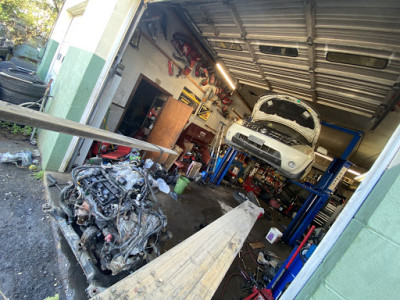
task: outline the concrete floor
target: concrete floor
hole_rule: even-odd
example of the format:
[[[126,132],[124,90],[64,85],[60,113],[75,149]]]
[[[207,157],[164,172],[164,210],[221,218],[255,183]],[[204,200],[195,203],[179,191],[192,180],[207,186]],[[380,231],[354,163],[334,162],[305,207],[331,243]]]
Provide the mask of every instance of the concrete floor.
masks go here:
[[[164,246],[166,250],[170,249],[199,230],[203,226],[209,224],[239,204],[233,198],[233,189],[229,187],[199,184],[192,181],[182,195],[176,200],[169,196],[160,192],[157,195],[162,208],[168,219],[167,229],[172,232],[173,236],[171,240],[167,241]],[[83,273],[67,245],[60,232],[55,227],[55,238],[58,244],[58,251],[60,263],[61,278],[64,278],[63,284],[68,299],[75,299],[84,297],[86,286]],[[264,203],[262,203],[263,208],[271,214],[272,220],[263,217],[256,222],[243,247],[247,252],[248,242],[263,242],[266,249],[271,251],[283,259],[287,258],[292,249],[290,246],[278,242],[272,245],[264,238],[271,227],[275,227],[284,232],[284,226],[287,226],[291,221],[278,212],[272,209]],[[215,294],[213,299],[239,299],[247,295],[241,288],[244,279],[237,276],[232,278],[228,283],[222,298],[220,298],[221,291],[226,279],[234,273],[238,273],[237,258],[235,260]],[[255,272],[255,263],[250,260],[248,256],[243,267],[250,273]],[[54,173],[53,175],[60,183],[67,182],[68,178],[67,174]],[[58,189],[54,187],[48,188],[50,198],[57,197]],[[259,250],[254,250],[255,257],[257,257]]]

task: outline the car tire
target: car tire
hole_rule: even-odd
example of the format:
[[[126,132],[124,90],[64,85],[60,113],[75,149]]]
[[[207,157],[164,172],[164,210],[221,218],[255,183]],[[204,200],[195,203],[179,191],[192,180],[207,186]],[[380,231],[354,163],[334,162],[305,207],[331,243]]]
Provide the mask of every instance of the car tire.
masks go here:
[[[30,62],[19,59],[15,57],[12,57],[10,61],[16,65],[18,67],[22,68],[36,72],[37,70],[37,66],[34,64]]]
[[[12,68],[16,68],[16,65],[13,63],[9,61],[1,61],[0,64],[0,70],[2,70]]]
[[[1,100],[17,105],[28,102],[35,102],[41,99],[41,97],[37,97],[26,95],[24,95],[8,89],[4,87],[0,87],[0,100]]]
[[[0,75],[0,86],[10,91],[24,95],[29,96],[40,99],[44,95],[46,88],[46,84],[39,80],[39,78],[35,75],[31,75],[31,74],[13,69],[8,69],[1,70]]]

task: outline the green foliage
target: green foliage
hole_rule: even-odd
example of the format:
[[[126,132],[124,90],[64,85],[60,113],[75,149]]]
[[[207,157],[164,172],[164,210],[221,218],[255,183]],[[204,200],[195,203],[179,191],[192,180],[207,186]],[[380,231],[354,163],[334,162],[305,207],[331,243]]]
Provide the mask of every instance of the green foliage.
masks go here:
[[[62,5],[63,0],[53,0],[52,2],[45,0],[0,0],[0,21],[4,24],[7,29],[9,37],[13,40],[14,44],[19,44],[32,38],[39,35],[47,36],[50,32],[57,17],[59,9]]]
[[[29,126],[22,126],[18,125],[15,123],[3,121],[0,121],[0,128],[4,128],[10,132],[11,133],[16,135],[17,134],[21,134],[25,136],[29,136],[32,134],[33,128]]]
[[[10,122],[4,121],[0,121],[0,128],[8,128],[12,126],[12,123]]]
[[[29,126],[24,126],[26,127],[22,128],[21,133],[25,136],[30,136],[32,134],[33,128]]]
[[[33,177],[38,180],[43,180],[44,176],[44,170],[40,170],[42,171],[35,172],[33,173]]]
[[[21,127],[14,123],[10,130],[12,134],[17,134],[21,132]]]

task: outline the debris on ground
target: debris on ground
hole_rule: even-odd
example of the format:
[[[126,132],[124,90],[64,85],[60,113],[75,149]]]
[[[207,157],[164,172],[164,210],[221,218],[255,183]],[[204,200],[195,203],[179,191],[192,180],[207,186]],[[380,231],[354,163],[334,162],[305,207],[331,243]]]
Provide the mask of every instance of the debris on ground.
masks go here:
[[[3,163],[0,167],[0,235],[6,242],[0,243],[0,292],[8,299],[41,299],[58,294],[63,294],[59,280],[58,263],[56,257],[56,251],[50,226],[50,220],[45,217],[40,207],[45,201],[42,183],[32,177],[32,173],[26,168],[16,168],[13,164]],[[10,152],[14,153],[28,148],[33,154],[33,146],[29,144],[25,137],[19,135],[12,135],[0,128],[0,153]],[[0,295],[0,299],[5,298]]]
[[[13,154],[9,152],[4,153],[0,153],[0,163],[13,163],[18,167],[28,167],[31,169],[37,169],[29,166],[35,165],[39,165],[40,161],[35,157],[40,157],[40,152],[36,152],[32,153],[31,151],[27,150],[23,150]]]

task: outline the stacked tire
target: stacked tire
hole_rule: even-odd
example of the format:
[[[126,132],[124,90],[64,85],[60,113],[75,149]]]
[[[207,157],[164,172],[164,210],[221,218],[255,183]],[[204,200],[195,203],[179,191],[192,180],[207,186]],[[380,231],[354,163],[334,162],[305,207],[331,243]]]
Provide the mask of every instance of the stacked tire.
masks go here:
[[[40,80],[36,74],[28,70],[19,68],[13,63],[9,61],[0,62],[0,100],[12,103],[18,105],[28,102],[35,102],[43,98],[46,88],[46,84]]]

